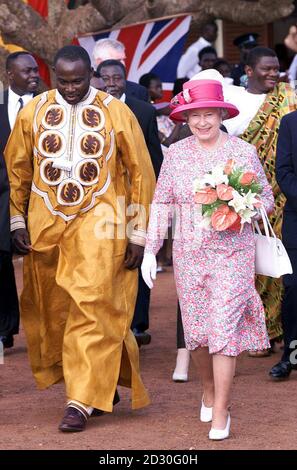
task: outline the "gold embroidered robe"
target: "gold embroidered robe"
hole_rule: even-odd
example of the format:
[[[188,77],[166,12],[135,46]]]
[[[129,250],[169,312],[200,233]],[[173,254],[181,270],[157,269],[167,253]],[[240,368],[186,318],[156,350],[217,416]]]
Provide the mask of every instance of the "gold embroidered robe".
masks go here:
[[[69,105],[55,89],[36,97],[20,112],[5,152],[11,186],[11,229],[25,227],[25,218],[33,249],[24,259],[24,287],[21,299],[21,313],[27,339],[30,361],[39,388],[48,387],[65,377],[67,398],[110,412],[117,383],[132,388],[132,408],[138,408],[150,402],[140,377],[138,348],[130,327],[133,315],[137,289],[137,270],[129,271],[123,266],[127,242],[125,212],[129,203],[141,205],[147,217],[155,182],[153,170],[142,132],[134,115],[125,104],[91,87],[87,96],[77,105]],[[129,235],[130,241],[140,245],[145,243],[145,222],[138,216],[134,216],[134,228]]]

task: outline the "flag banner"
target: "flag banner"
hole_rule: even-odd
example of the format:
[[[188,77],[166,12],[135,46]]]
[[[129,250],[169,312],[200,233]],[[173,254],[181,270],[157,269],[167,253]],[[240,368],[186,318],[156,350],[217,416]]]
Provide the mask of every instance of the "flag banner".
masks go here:
[[[143,74],[151,72],[159,76],[162,82],[164,95],[163,100],[168,102],[171,98],[171,94],[174,82],[176,78],[177,65],[182,54],[189,29],[191,20],[191,16],[187,15],[167,19],[163,19],[121,28],[121,29],[83,36],[77,38],[78,43],[87,50],[94,66],[93,57],[93,49],[96,41],[103,38],[108,38],[117,39],[125,45],[126,53],[126,61],[127,79],[138,83],[139,79]]]

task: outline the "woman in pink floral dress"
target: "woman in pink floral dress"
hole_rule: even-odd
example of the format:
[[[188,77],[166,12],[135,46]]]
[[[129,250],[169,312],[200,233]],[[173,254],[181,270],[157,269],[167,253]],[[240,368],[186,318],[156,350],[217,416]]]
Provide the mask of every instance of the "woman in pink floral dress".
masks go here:
[[[144,279],[151,288],[155,277],[155,256],[161,247],[166,232],[168,221],[174,209],[177,223],[174,237],[173,254],[175,279],[182,315],[186,346],[191,352],[203,383],[203,394],[200,413],[201,422],[213,422],[208,438],[217,440],[228,437],[230,428],[230,414],[228,410],[232,380],[234,375],[236,358],[242,351],[264,349],[269,346],[263,307],[254,283],[255,267],[255,244],[251,224],[245,224],[242,231],[203,229],[202,224],[201,205],[194,202],[193,180],[201,178],[219,164],[224,165],[229,159],[234,159],[237,165],[255,173],[262,187],[261,200],[268,213],[273,210],[274,203],[272,193],[254,147],[235,137],[230,137],[220,130],[222,119],[231,118],[239,113],[236,107],[224,101],[221,83],[211,80],[193,80],[184,84],[184,91],[175,98],[175,108],[171,115],[174,120],[187,120],[193,135],[170,146],[160,173],[152,206],[142,271]]]

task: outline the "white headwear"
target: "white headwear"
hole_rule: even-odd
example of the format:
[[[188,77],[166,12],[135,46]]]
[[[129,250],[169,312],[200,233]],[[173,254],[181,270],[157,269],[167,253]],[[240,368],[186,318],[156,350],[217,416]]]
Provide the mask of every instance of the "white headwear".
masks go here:
[[[207,69],[198,73],[190,79],[193,80],[214,80],[219,81],[222,85],[223,89],[223,93],[225,101],[232,103],[240,109],[240,102],[242,95],[246,90],[242,87],[236,86],[232,84],[227,83],[227,82],[224,78],[221,73],[214,69]]]
[[[225,83],[224,78],[217,70],[213,69],[207,69],[198,73],[192,77],[191,76],[191,81],[194,80],[214,80],[219,81],[223,86]]]

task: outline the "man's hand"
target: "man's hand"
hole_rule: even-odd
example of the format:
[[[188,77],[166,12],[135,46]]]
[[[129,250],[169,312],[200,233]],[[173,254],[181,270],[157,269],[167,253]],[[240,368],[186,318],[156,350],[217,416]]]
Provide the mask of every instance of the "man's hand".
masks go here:
[[[27,230],[23,228],[19,229],[16,229],[16,230],[12,232],[12,240],[13,246],[15,253],[22,255],[27,255],[32,249],[29,234]]]
[[[125,267],[128,269],[132,270],[138,267],[140,267],[143,257],[144,249],[144,247],[131,243],[129,243],[126,250],[125,261]]]

